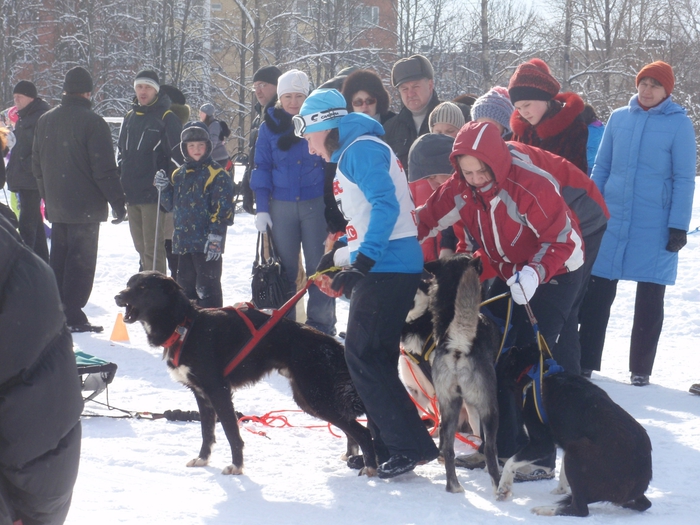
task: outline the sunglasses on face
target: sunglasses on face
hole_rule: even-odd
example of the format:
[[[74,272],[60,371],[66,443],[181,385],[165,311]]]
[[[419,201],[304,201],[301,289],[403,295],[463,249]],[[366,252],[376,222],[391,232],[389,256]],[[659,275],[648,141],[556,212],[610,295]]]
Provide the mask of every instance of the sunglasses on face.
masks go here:
[[[376,103],[376,99],[369,97],[371,98],[363,99],[356,99],[352,101],[353,108],[354,107],[361,107],[365,105],[370,106]]]

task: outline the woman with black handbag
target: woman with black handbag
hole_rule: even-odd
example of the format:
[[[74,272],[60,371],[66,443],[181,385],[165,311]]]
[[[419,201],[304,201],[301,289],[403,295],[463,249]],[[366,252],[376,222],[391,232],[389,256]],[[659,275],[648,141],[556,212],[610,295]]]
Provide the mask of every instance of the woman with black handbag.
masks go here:
[[[265,109],[263,123],[260,128],[255,151],[255,168],[252,173],[251,188],[255,193],[257,206],[256,227],[261,233],[270,230],[274,248],[281,261],[288,283],[287,299],[296,292],[296,282],[299,266],[299,254],[302,247],[307,275],[313,274],[318,263],[324,253],[324,243],[327,234],[324,213],[324,161],[320,156],[310,154],[304,141],[294,135],[292,117],[297,114],[309,91],[309,81],[306,74],[298,70],[291,70],[280,76],[277,84],[278,101]],[[327,334],[335,335],[335,299],[323,294],[317,287],[310,287],[307,308],[307,324]],[[293,309],[288,316],[295,320],[295,313]]]

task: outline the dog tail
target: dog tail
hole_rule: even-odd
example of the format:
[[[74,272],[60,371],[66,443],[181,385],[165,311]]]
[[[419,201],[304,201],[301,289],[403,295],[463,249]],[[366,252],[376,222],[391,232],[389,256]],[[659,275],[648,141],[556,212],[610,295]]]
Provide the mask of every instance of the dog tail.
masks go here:
[[[477,269],[470,265],[466,269],[461,276],[456,292],[454,317],[447,330],[448,340],[447,346],[463,350],[470,347],[472,342],[476,337],[479,319],[481,292],[481,283]]]

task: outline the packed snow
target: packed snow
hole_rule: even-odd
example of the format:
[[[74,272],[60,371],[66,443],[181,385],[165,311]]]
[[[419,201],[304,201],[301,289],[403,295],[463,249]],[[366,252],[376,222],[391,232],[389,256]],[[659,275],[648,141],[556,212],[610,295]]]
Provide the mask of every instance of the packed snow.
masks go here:
[[[83,443],[80,468],[67,525],[133,523],[227,524],[232,523],[333,525],[364,523],[398,524],[538,522],[577,522],[578,518],[551,518],[534,516],[529,510],[534,506],[551,504],[560,498],[549,493],[556,487],[556,480],[514,484],[512,500],[496,502],[486,471],[457,469],[464,494],[446,494],[444,467],[436,461],[416,468],[414,472],[389,480],[359,477],[340,460],[346,441],[334,436],[324,423],[296,411],[286,379],[275,373],[254,386],[235,392],[235,408],[244,414],[261,416],[278,410],[290,425],[277,418],[268,426],[246,422],[240,429],[245,442],[245,475],[227,476],[220,473],[230,462],[230,452],[221,425],[217,425],[218,444],[207,467],[190,469],[184,465],[198,454],[201,432],[198,422],[170,422],[164,419],[130,418],[124,413],[88,401],[82,423]],[[688,245],[681,251],[677,286],[667,288],[665,322],[650,386],[640,388],[629,385],[628,357],[635,288],[635,283],[620,283],[609,326],[602,372],[593,374],[593,381],[639,421],[649,433],[653,447],[654,476],[647,493],[654,506],[643,514],[606,504],[592,504],[587,523],[698,524],[700,503],[695,491],[700,485],[700,397],[687,393],[690,384],[700,382],[700,312],[700,233],[688,235]],[[106,327],[103,334],[74,334],[75,348],[118,364],[117,375],[108,391],[110,405],[129,412],[161,413],[170,409],[197,410],[193,394],[168,376],[161,349],[149,347],[141,324],[128,325],[129,342],[113,342],[109,339],[119,311],[112,298],[138,270],[138,259],[130,238],[128,224],[102,224],[98,263],[92,296],[85,310],[91,322]],[[240,212],[229,230],[223,269],[224,303],[231,304],[249,299],[251,265],[254,257],[256,234],[252,216]],[[345,329],[349,303],[343,299],[337,305],[339,331]],[[692,230],[700,225],[700,199],[696,193]],[[108,399],[103,392],[95,400],[105,403]],[[462,454],[471,452],[458,442]]]

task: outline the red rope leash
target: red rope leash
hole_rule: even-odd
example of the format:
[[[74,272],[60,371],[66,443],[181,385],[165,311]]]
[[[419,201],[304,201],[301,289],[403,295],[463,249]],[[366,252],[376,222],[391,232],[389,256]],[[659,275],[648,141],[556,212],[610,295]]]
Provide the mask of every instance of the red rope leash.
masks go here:
[[[290,423],[286,416],[282,415],[274,415],[289,412],[302,413],[302,410],[275,410],[267,413],[262,416],[243,416],[238,419],[239,426],[243,423],[252,422],[257,423],[263,426],[273,428],[304,428],[308,429],[327,428],[330,434],[337,438],[341,438],[344,436],[337,433],[332,430],[333,425],[329,422],[325,424],[317,425],[306,425],[298,426]],[[265,432],[259,431],[254,431],[246,427],[242,427],[250,432],[269,438]],[[357,419],[358,422],[366,423],[366,419]]]

